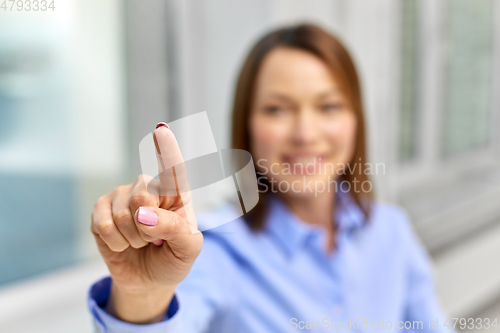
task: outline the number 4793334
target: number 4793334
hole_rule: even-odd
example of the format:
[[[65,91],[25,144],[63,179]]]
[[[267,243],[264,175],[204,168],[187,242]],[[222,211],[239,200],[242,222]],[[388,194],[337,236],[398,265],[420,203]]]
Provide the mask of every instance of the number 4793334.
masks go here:
[[[15,10],[20,11],[45,11],[50,10],[55,11],[55,5],[54,0],[3,0],[0,6],[0,10],[7,11],[11,11]]]

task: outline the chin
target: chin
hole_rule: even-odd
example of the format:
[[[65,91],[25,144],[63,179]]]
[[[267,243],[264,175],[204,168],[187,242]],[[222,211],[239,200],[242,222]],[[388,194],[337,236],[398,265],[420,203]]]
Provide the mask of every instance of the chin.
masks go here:
[[[330,193],[334,190],[335,187],[329,184],[335,180],[335,177],[331,176],[330,177],[323,175],[292,175],[294,176],[280,177],[274,177],[270,185],[270,191],[277,192],[289,196],[303,199],[316,197]]]
[[[289,198],[298,199],[305,201],[307,201],[318,197],[319,194],[315,194],[313,190],[312,192],[290,192],[282,193],[280,194]]]

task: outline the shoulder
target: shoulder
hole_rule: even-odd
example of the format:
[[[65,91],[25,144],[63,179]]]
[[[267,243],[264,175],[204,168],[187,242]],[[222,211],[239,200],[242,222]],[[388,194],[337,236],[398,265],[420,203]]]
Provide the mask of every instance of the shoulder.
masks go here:
[[[362,239],[378,249],[386,249],[389,251],[395,251],[402,255],[407,255],[408,251],[411,252],[413,247],[420,242],[417,234],[408,212],[402,207],[396,204],[377,200],[372,203],[370,218],[363,228],[362,235]]]
[[[383,230],[384,233],[389,235],[393,245],[413,260],[422,262],[430,260],[430,257],[424,245],[419,236],[408,212],[402,207],[398,205],[379,201],[374,204],[370,222],[374,224],[374,227]]]
[[[372,218],[376,219],[380,219],[393,221],[397,221],[397,223],[408,223],[409,219],[409,215],[407,211],[403,207],[396,204],[387,202],[380,200],[374,200],[372,206]]]
[[[396,204],[392,203],[385,202],[380,200],[375,200],[372,205],[372,208],[370,218],[370,223],[372,223],[377,227],[391,230],[403,236],[403,235],[407,236],[413,232],[413,227],[409,213],[402,207]]]

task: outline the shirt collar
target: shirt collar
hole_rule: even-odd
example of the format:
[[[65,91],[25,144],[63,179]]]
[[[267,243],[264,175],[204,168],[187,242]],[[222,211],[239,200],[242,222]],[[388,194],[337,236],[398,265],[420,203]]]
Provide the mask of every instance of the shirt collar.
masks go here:
[[[362,227],[365,221],[365,215],[360,207],[349,192],[339,191],[336,195],[336,204],[335,219],[339,231],[350,231],[354,229]]]
[[[286,205],[277,195],[269,194],[269,209],[265,225],[266,230],[279,241],[289,255],[292,255],[297,250],[302,248],[309,237],[321,234],[324,230],[318,225],[311,225],[299,219]],[[362,226],[364,221],[364,214],[349,193],[345,192],[337,192],[336,197],[336,209],[334,213],[337,226],[337,233],[348,232]]]

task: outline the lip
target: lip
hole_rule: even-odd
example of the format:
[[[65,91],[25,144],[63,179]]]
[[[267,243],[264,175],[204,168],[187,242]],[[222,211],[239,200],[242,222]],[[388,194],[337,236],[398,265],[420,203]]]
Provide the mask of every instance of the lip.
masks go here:
[[[290,165],[292,174],[302,175],[306,174],[311,175],[316,174],[320,170],[321,164],[329,160],[329,155],[325,153],[307,152],[290,152],[282,155],[282,162]],[[299,166],[302,165],[302,167]]]
[[[286,153],[282,155],[282,160],[287,161],[291,161],[303,158],[305,159],[312,158],[316,158],[316,160],[325,160],[328,158],[328,154],[324,153],[303,152],[293,152],[289,153]]]

